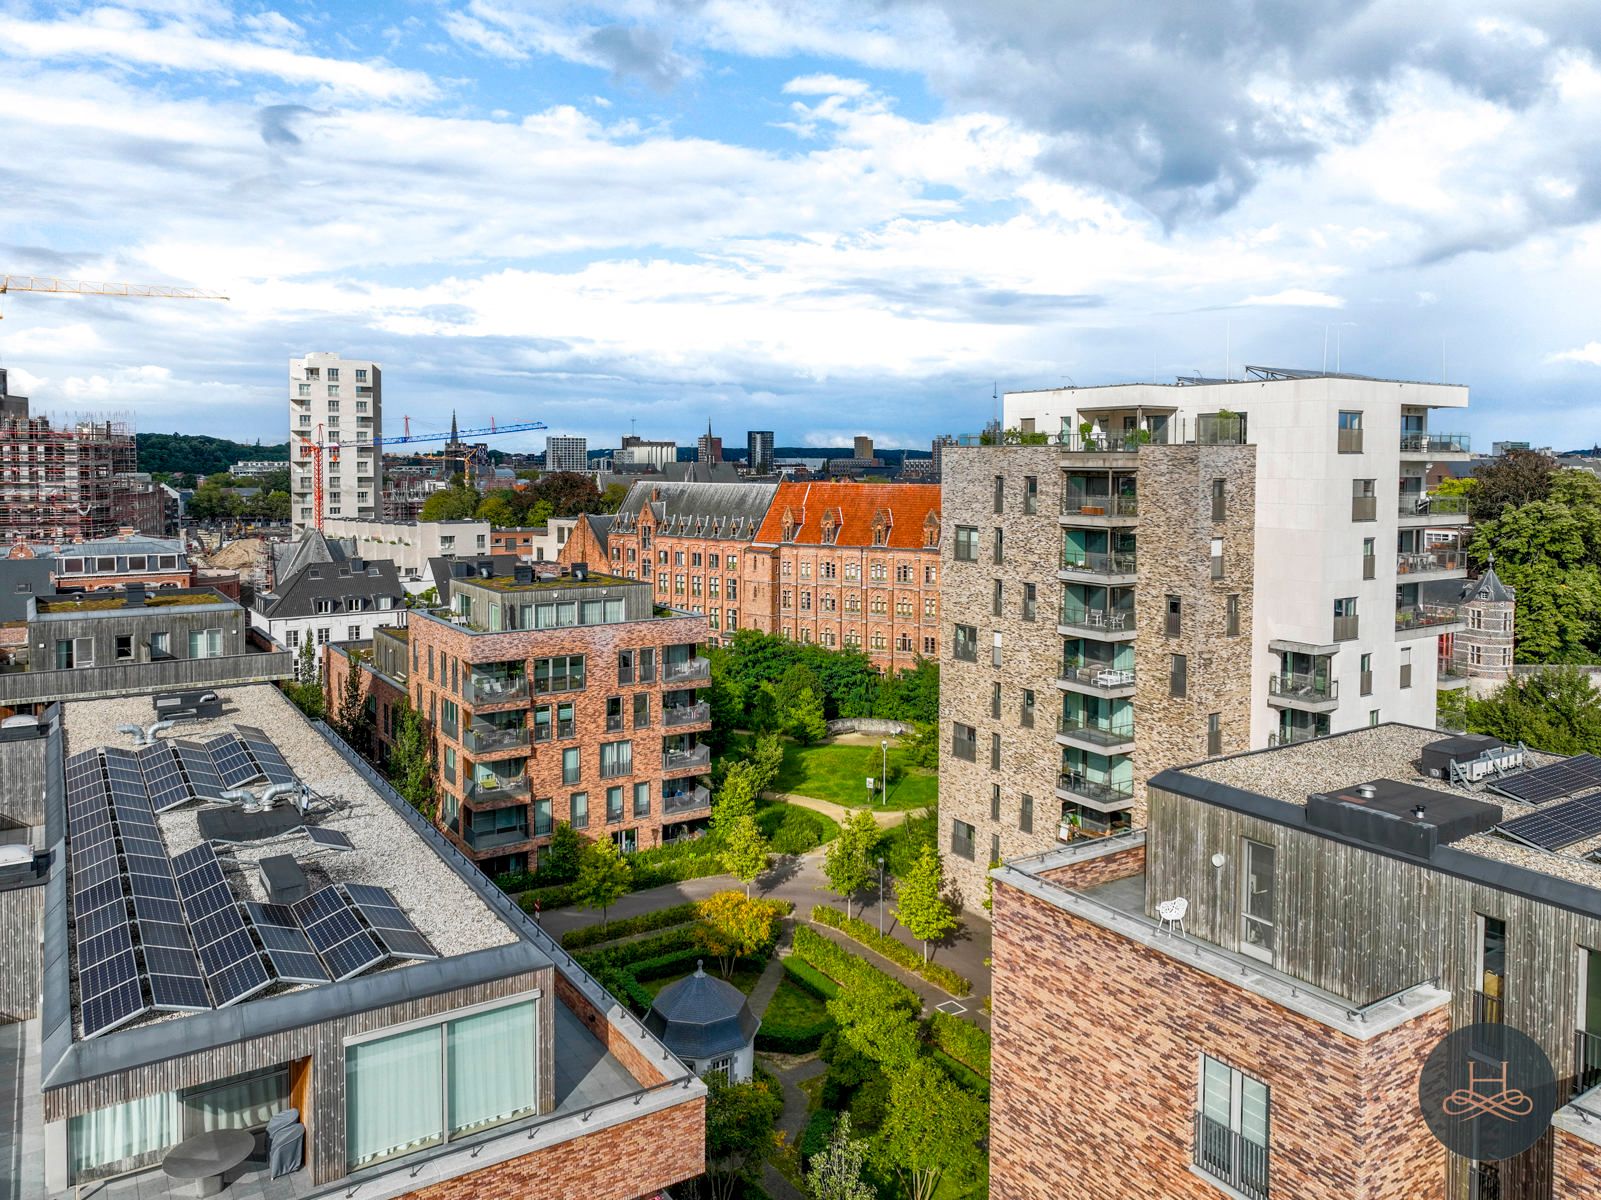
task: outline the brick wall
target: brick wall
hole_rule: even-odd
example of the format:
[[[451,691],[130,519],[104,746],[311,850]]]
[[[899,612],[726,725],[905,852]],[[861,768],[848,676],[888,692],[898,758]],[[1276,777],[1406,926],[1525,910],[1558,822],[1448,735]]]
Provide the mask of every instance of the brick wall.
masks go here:
[[[1554,1132],[1554,1176],[1553,1195],[1564,1200],[1594,1200],[1601,1197],[1601,1146],[1558,1127]]]
[[[532,1198],[539,1200],[631,1200],[699,1175],[704,1169],[704,1098],[698,1097],[683,1104],[552,1146],[488,1168],[409,1193],[412,1200],[490,1200]]]
[[[991,1195],[1005,1200],[1218,1200],[1219,1188],[1191,1169],[1200,1057],[1204,1052],[1266,1083],[1271,1088],[1270,1192],[1297,1200],[1411,1200],[1444,1195],[1446,1153],[1427,1131],[1415,1098],[1416,1077],[1429,1049],[1449,1030],[1445,1006],[1380,1036],[1362,1042],[999,883],[994,888],[993,1082],[991,1116]]]
[[[910,550],[901,548],[799,544],[778,545],[778,607],[776,631],[793,640],[819,644],[831,649],[854,647],[866,653],[878,669],[891,673],[913,667],[920,657],[937,658],[939,650],[939,587],[940,553],[938,547]]]
[[[650,1062],[639,1050],[569,979],[558,971],[555,975],[554,990],[559,1000],[571,1011],[643,1087],[663,1082],[666,1077],[657,1064]]]
[[[1146,846],[1142,844],[1092,858],[1088,858],[1064,867],[1041,872],[1041,877],[1068,888],[1080,890],[1144,873],[1146,858]]]

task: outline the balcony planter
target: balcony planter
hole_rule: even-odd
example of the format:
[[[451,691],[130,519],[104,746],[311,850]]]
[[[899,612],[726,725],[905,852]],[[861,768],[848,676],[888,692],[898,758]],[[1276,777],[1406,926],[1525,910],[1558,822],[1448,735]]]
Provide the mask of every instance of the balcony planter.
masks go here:
[[[1080,507],[1080,514],[1088,516],[1096,516],[1105,515],[1105,510],[1104,506],[1095,506],[1085,505]]]

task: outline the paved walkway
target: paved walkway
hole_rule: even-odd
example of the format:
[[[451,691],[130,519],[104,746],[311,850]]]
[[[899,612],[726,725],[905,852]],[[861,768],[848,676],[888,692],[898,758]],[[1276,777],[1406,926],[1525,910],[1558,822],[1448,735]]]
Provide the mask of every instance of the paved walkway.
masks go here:
[[[856,812],[864,808],[853,808],[823,799],[792,793],[768,793],[774,798],[827,815],[842,825]],[[875,807],[871,810],[880,828],[890,828],[903,823],[909,812],[920,812],[922,809],[910,810],[890,809]]]

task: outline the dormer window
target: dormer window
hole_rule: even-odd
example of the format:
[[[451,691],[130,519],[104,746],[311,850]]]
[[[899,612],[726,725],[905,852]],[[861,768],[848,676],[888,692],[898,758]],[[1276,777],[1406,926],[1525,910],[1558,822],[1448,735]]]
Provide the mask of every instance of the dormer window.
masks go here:
[[[930,548],[935,547],[939,544],[940,530],[940,522],[938,516],[932,511],[925,517],[924,528],[924,546]]]
[[[797,524],[793,511],[787,507],[782,518],[782,540],[786,542],[794,541],[797,530]]]
[[[887,510],[881,509],[874,514],[872,530],[872,545],[877,546],[887,545],[891,526],[890,514]]]

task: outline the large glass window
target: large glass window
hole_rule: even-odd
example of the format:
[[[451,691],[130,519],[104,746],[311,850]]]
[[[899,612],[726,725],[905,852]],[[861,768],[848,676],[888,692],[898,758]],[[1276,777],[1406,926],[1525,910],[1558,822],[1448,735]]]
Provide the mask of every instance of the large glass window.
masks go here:
[[[1246,839],[1244,843],[1246,865],[1242,906],[1241,950],[1270,962],[1274,956],[1274,917],[1275,851],[1273,846]]]
[[[534,1112],[537,1096],[535,1072],[536,1026],[533,1001],[499,1008],[454,1021],[446,1025],[449,1129],[453,1136],[497,1124]]]
[[[1250,1197],[1268,1196],[1269,1170],[1270,1087],[1216,1059],[1203,1055],[1194,1156],[1195,1165]]]

